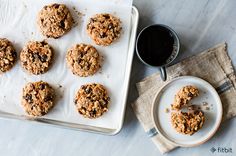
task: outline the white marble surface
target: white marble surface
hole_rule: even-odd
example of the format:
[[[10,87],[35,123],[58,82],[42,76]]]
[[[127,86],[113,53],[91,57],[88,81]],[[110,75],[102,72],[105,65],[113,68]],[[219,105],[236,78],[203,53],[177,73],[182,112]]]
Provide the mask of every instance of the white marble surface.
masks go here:
[[[121,132],[115,136],[107,136],[50,127],[43,125],[35,124],[27,122],[3,119],[0,120],[0,156],[13,156],[17,155],[26,156],[39,156],[43,155],[52,156],[56,155],[59,156],[63,155],[74,156],[83,155],[81,156],[93,155],[114,156],[127,155],[144,156],[142,155],[155,156],[161,155],[158,150],[144,132],[133,113],[130,104],[137,96],[135,87],[135,83],[139,81],[146,76],[156,72],[156,69],[144,66],[135,55],[133,66],[126,116],[124,126]],[[218,43],[226,41],[228,44],[229,54],[233,61],[234,66],[236,67],[236,2],[235,0],[177,0],[134,0],[134,5],[140,10],[140,22],[139,31],[145,26],[154,23],[161,23],[171,26],[179,35],[182,45],[182,49],[177,61],[197,53]],[[224,155],[228,156],[232,155],[236,155],[236,119],[232,119],[223,123],[215,136],[208,142],[198,147],[190,148],[179,148],[167,154],[172,156],[185,155]],[[233,149],[233,153],[220,153],[216,152],[212,154],[209,149],[213,147],[227,147]]]

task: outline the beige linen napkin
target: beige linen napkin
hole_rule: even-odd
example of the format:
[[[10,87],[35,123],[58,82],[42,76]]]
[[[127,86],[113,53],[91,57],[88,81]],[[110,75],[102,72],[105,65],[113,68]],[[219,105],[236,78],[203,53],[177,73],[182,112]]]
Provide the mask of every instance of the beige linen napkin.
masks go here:
[[[227,53],[227,48],[226,43],[222,43],[199,54],[186,59],[181,62],[167,68],[168,77],[167,81],[179,76],[188,75],[199,77],[209,82],[215,87],[221,98],[223,106],[223,120],[225,120],[234,117],[236,114],[236,89],[235,91],[236,79],[232,65],[231,61]],[[136,84],[138,89],[139,95],[138,99],[132,104],[133,109],[138,119],[142,125],[145,131],[159,149],[161,153],[165,153],[177,147],[171,143],[167,140],[158,135],[154,127],[151,116],[151,104],[154,96],[160,87],[167,83],[162,81],[160,77],[159,72],[153,75],[146,78],[142,81]]]

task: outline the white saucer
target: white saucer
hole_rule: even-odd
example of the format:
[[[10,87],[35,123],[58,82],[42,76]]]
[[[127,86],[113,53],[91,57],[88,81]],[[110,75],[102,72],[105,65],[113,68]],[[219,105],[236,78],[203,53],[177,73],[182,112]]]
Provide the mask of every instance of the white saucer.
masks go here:
[[[219,127],[220,123],[221,123],[223,111],[222,110],[222,104],[219,96],[215,89],[206,81],[196,77],[190,76],[183,76],[172,80],[159,90],[154,99],[152,109],[152,115],[156,130],[162,136],[174,144],[179,146],[186,147],[190,147],[199,145],[205,142],[211,138],[215,133]],[[205,102],[208,103],[209,110],[203,109],[205,116],[205,122],[202,128],[197,132],[191,136],[189,135],[184,135],[179,133],[172,127],[170,118],[172,114],[165,111],[167,107],[171,112],[170,106],[173,102],[175,94],[183,87],[187,85],[193,85],[197,87],[200,91],[200,95],[192,100],[191,101],[192,104],[201,105]]]

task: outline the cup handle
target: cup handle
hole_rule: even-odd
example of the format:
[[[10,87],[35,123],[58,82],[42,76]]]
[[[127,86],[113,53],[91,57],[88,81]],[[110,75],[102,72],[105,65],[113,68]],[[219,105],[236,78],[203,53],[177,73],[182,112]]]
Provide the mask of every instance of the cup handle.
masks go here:
[[[160,72],[161,79],[164,81],[166,81],[167,78],[166,67],[164,66],[159,68]]]

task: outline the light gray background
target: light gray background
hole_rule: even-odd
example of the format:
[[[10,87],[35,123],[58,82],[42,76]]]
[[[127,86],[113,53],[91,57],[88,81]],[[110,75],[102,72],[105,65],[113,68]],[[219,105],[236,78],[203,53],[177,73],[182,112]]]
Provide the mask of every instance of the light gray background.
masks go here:
[[[156,69],[144,66],[135,55],[133,65],[131,81],[127,108],[124,126],[121,132],[115,136],[106,136],[76,131],[50,127],[21,121],[2,119],[0,121],[0,156],[13,156],[17,155],[26,156],[40,156],[38,155],[59,156],[63,155],[72,156],[79,156],[96,155],[111,156],[130,155],[141,156],[145,155],[152,156],[157,156],[161,154],[144,132],[137,120],[129,104],[137,98],[137,92],[134,84],[143,78],[157,71]],[[228,45],[229,54],[233,61],[234,66],[236,66],[236,0],[156,0],[134,0],[134,5],[140,10],[140,18],[139,31],[144,27],[150,24],[157,23],[165,24],[171,26],[179,35],[182,44],[181,53],[175,62],[197,53],[214,45],[226,41]],[[185,155],[224,155],[228,156],[232,155],[236,155],[236,120],[232,119],[222,124],[216,135],[208,142],[198,147],[190,148],[179,148],[167,154],[172,156]],[[213,147],[225,147],[233,149],[233,154],[221,154],[216,152],[212,154],[209,149]]]

